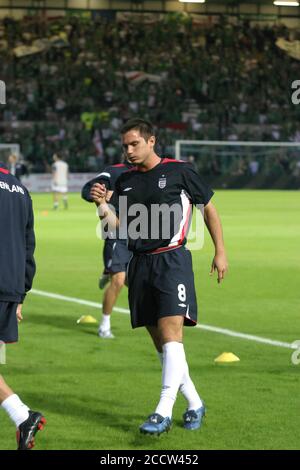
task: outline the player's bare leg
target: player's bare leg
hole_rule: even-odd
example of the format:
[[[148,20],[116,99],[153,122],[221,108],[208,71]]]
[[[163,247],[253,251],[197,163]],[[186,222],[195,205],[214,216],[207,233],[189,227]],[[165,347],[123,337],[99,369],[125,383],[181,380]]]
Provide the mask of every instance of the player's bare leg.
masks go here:
[[[99,277],[98,285],[100,290],[104,289],[104,288],[109,281],[111,275],[108,273],[104,271],[103,272],[100,278]]]
[[[63,205],[65,210],[68,209],[68,197],[66,192],[63,196]]]
[[[113,338],[111,331],[111,323],[110,325],[111,314],[120,292],[125,283],[125,272],[119,272],[111,275],[111,281],[104,293],[103,302],[103,314],[98,333],[100,337],[105,338]]]
[[[59,205],[59,193],[55,192],[53,194],[53,209],[56,210],[58,209]]]
[[[159,355],[161,355],[161,365],[162,363],[162,355],[163,353],[161,340],[158,328],[155,326],[146,326],[146,328],[149,333],[151,337],[158,354]]]
[[[13,394],[13,392],[4,380],[4,379],[0,374],[0,404],[11,395]]]

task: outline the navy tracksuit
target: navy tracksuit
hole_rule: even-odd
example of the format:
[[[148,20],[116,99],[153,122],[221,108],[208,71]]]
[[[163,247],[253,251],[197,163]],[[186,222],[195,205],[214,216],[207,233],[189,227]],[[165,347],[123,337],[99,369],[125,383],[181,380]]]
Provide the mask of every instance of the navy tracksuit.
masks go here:
[[[4,165],[0,162],[0,341],[9,342],[17,340],[17,325],[13,313],[17,304],[23,302],[27,291],[31,289],[33,278],[35,274],[35,263],[33,254],[35,248],[34,219],[31,199],[27,189],[21,184],[17,178],[10,174]]]

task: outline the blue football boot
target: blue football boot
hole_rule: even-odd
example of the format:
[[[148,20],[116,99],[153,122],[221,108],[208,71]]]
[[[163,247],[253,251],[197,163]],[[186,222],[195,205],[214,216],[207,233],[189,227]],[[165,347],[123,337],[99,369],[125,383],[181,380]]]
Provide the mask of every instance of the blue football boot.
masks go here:
[[[199,409],[195,410],[187,410],[183,415],[183,426],[184,428],[189,430],[193,430],[197,429],[201,427],[202,421],[205,415],[206,411],[205,405],[203,404]]]
[[[141,433],[146,434],[154,434],[159,435],[164,432],[168,432],[171,426],[171,419],[168,417],[165,418],[161,416],[161,415],[157,413],[152,413],[147,419],[139,428]]]

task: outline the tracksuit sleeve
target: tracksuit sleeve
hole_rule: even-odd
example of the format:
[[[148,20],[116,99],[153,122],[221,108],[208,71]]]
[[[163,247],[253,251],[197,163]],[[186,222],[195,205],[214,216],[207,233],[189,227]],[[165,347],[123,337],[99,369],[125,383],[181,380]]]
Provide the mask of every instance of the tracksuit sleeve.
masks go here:
[[[22,300],[24,300],[26,293],[31,289],[33,280],[36,270],[36,266],[34,258],[35,244],[34,222],[34,218],[31,198],[29,196],[29,202],[28,219],[26,229],[26,256],[25,279],[25,293]]]

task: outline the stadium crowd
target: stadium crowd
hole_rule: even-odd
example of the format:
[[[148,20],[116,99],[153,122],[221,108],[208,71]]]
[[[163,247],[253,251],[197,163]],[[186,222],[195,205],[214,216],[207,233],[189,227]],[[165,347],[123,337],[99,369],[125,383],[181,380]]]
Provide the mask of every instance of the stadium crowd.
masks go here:
[[[291,81],[300,77],[300,63],[276,46],[276,38],[290,39],[292,33],[283,25],[256,27],[244,21],[231,24],[222,16],[217,24],[200,27],[187,16],[170,14],[155,23],[127,22],[97,18],[93,21],[73,16],[50,20],[30,19],[19,21],[5,17],[0,23],[0,79],[5,81],[7,88],[7,104],[0,107],[0,143],[22,142],[22,153],[34,171],[45,171],[55,151],[61,151],[73,171],[93,171],[118,160],[121,152],[118,134],[122,123],[133,115],[140,115],[151,120],[159,129],[159,151],[164,154],[171,154],[175,139],[249,140],[263,140],[300,141],[297,123],[300,119],[300,106],[293,105],[291,99]],[[237,172],[252,171],[250,163],[246,159],[238,162]],[[278,157],[278,165],[286,172],[292,169]],[[224,171],[216,164],[211,164],[212,172]]]

